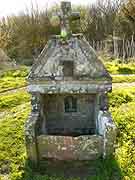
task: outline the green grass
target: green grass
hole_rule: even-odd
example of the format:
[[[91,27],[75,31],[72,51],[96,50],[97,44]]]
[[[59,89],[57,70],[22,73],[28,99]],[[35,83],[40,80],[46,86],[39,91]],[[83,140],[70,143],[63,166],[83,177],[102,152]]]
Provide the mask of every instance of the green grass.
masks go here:
[[[24,104],[20,105],[11,109],[9,114],[4,117],[1,119],[0,128],[0,172],[3,174],[9,173],[10,179],[13,180],[63,180],[68,178],[63,178],[62,174],[56,176],[53,172],[51,176],[47,175],[41,175],[32,171],[26,160],[25,144],[24,139],[24,124],[27,118],[28,118],[28,114],[30,111],[30,106],[29,102]],[[106,159],[108,160],[103,160],[95,161],[94,163],[88,162],[90,163],[86,164],[93,167],[94,166],[96,170],[96,176],[90,177],[89,176],[88,180],[107,180],[111,176],[113,180],[116,176],[119,177],[119,169],[117,169],[117,165],[115,160],[113,159]],[[72,180],[79,180],[79,178],[72,178]],[[69,165],[72,167],[73,163]]]
[[[126,179],[133,180],[135,179],[135,102],[131,102],[131,103],[124,104],[118,108],[112,108],[112,110],[113,118],[116,124],[119,129],[118,143],[118,147],[116,150],[116,156],[117,162],[118,162],[124,176],[128,178]]]
[[[125,82],[126,83],[130,83],[135,82],[135,75],[131,76],[119,76],[115,75],[117,76],[112,76],[112,82],[115,83],[121,83]]]
[[[4,94],[0,96],[0,115],[2,112],[6,112],[6,114],[0,117],[0,175],[1,173],[0,179],[7,174],[9,175],[9,180],[68,180],[61,175],[52,174],[48,175],[49,171],[52,171],[47,166],[45,170],[46,175],[39,174],[32,170],[28,163],[27,158],[25,146],[24,133],[24,125],[27,118],[30,112],[30,102],[29,104],[30,96],[28,93],[23,90],[17,90],[16,92],[12,92],[12,94]],[[87,180],[121,180],[119,179],[128,180],[134,180],[135,174],[135,131],[134,133],[135,125],[135,87],[130,88],[115,88],[112,93],[109,94],[110,110],[112,112],[113,118],[118,128],[117,147],[116,149],[115,158],[111,158],[104,160],[98,160],[93,162],[88,162],[89,168],[94,167],[97,173],[91,177],[87,178]],[[2,75],[1,79],[5,78],[5,82],[7,81],[6,79],[10,78],[14,81],[17,77],[20,84],[19,78],[24,79],[27,74],[23,75],[18,71],[16,76],[13,72],[7,72]],[[7,88],[12,88],[13,84],[8,82]],[[79,180],[79,178],[73,178],[69,180]],[[72,162],[70,166],[73,166]]]
[[[109,105],[112,107],[118,107],[122,105],[123,104],[125,104],[131,102],[135,102],[135,87],[130,87],[132,88],[119,88],[113,89],[113,90],[112,92],[108,94],[109,100]]]
[[[3,72],[0,76],[0,92],[2,92],[13,89],[25,86],[27,85],[25,78],[26,78],[28,74],[28,70],[29,71],[27,67],[21,67],[20,69],[7,71],[8,72]]]
[[[106,67],[110,74],[135,74],[135,63],[121,64],[116,61],[111,61],[113,62],[104,62],[105,67]]]
[[[25,66],[21,66],[21,67],[18,68],[20,69],[12,70],[4,71],[4,72],[0,74],[0,77],[15,77],[13,78],[18,77],[27,77],[27,76],[29,72],[29,68]]]
[[[28,116],[30,109],[29,103],[24,103],[26,104],[19,105],[19,106],[12,109],[9,114],[4,117],[1,119],[0,128],[0,172],[4,174],[10,172],[11,177],[14,177],[11,179],[18,179],[21,177],[22,177],[23,170],[25,163],[26,153],[25,153],[24,134],[24,123]]]
[[[11,70],[3,73],[0,75],[0,92],[3,92],[14,89],[26,86],[27,85],[26,78],[28,75],[29,69],[26,67],[24,66],[19,69],[15,70]],[[105,65],[111,74],[119,74],[124,73],[122,74],[128,73],[130,74],[135,73],[135,64],[132,63],[128,64],[122,64],[124,65],[119,64],[114,61],[115,62],[105,62]],[[135,76],[114,76],[112,81],[114,82],[112,83],[119,83],[126,82],[128,83],[135,82]]]
[[[30,95],[24,90],[20,90],[22,91],[18,91],[11,94],[1,95],[0,98],[0,111],[6,110],[12,108],[12,107],[16,107],[16,106],[30,101]]]
[[[113,115],[113,118],[119,130],[118,140],[118,146],[115,155],[115,159],[111,158],[106,160],[97,160],[94,164],[88,163],[89,167],[93,166],[96,170],[96,174],[88,178],[88,180],[114,180],[120,179],[120,176],[124,177],[128,179],[133,179],[135,175],[133,171],[135,167],[134,165],[135,157],[135,147],[134,143],[135,135],[134,131],[135,127],[135,95],[135,88],[128,88],[123,91],[122,89],[117,89],[112,92],[109,96],[110,100],[110,105],[111,105],[110,109]],[[8,109],[8,114],[1,118],[0,127],[0,171],[2,174],[9,173],[10,179],[13,180],[64,180],[63,176],[59,175],[52,174],[51,176],[45,175],[41,175],[32,171],[26,160],[25,144],[24,139],[24,124],[27,118],[30,111],[29,95],[23,91],[24,95],[22,97],[23,101],[18,104],[14,101],[15,96],[18,98],[22,92],[19,92],[10,97],[3,95],[3,99],[10,99],[7,104]],[[10,104],[14,104],[15,107],[9,108]],[[5,106],[0,107],[5,111]],[[73,180],[78,180],[77,178],[73,178]]]
[[[4,77],[0,79],[0,93],[3,92],[7,91],[8,90],[17,89],[15,88],[23,87],[27,85],[26,80],[22,77],[15,77],[17,78],[11,77]]]

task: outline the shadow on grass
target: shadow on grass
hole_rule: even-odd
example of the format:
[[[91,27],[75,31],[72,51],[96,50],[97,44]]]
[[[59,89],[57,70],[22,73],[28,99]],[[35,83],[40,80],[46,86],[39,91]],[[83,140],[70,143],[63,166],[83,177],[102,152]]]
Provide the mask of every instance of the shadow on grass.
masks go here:
[[[127,67],[119,67],[118,71],[120,75],[121,74],[133,74],[133,70]]]
[[[23,180],[69,180],[122,180],[122,175],[120,169],[116,160],[112,157],[111,158],[105,159],[106,160],[101,159],[94,161],[72,161],[68,162],[62,161],[45,161],[40,163],[40,167],[39,165],[38,168],[32,168],[32,167],[29,161],[26,162],[25,167],[24,177]]]

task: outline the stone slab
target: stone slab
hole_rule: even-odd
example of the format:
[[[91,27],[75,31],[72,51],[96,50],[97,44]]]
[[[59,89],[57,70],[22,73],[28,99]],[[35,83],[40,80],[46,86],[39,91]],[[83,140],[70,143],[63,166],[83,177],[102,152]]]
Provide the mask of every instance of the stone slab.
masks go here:
[[[70,94],[77,93],[77,94],[84,93],[95,93],[105,91],[110,91],[112,89],[112,85],[110,84],[73,84],[72,82],[68,83],[58,84],[53,84],[52,82],[49,84],[44,85],[42,84],[29,85],[27,89],[29,90],[27,91],[32,93],[36,92],[43,93],[43,94],[47,94],[64,93],[72,93]]]
[[[50,159],[63,160],[94,160],[100,157],[102,154],[103,140],[101,136],[95,135],[89,136],[91,135],[74,137],[66,136],[56,136],[42,135],[37,137],[38,150],[39,154],[39,159],[42,160]]]

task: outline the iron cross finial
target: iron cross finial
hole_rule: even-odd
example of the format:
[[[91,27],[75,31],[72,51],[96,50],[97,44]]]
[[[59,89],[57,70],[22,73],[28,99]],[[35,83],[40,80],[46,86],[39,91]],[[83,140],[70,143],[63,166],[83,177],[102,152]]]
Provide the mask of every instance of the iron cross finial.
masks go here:
[[[60,17],[61,21],[61,36],[64,38],[69,36],[73,33],[72,32],[70,28],[70,20],[75,20],[80,19],[80,13],[76,12],[72,12],[71,6],[71,2],[67,1],[62,1],[61,4],[61,8],[62,12]]]

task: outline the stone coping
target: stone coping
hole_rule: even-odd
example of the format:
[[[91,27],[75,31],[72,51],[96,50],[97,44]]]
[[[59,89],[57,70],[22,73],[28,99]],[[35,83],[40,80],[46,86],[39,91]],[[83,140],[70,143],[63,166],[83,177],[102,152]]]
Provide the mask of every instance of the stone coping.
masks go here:
[[[75,137],[69,136],[57,136],[45,135],[41,135],[37,137],[37,143],[39,155],[39,159],[41,160],[48,159],[67,160],[93,160],[99,158],[102,154],[103,141],[103,137],[98,135],[87,135]]]
[[[71,82],[70,84],[62,83],[64,84],[55,84],[51,83],[45,84],[34,84],[28,85],[27,90],[29,90],[27,91],[31,93],[35,93],[37,92],[43,94],[41,93],[46,94],[44,93],[48,94],[65,93],[71,93],[69,94],[77,93],[75,94],[84,93],[95,93],[93,94],[100,92],[105,92],[105,91],[107,92],[112,90],[112,85],[110,84],[75,84]]]

